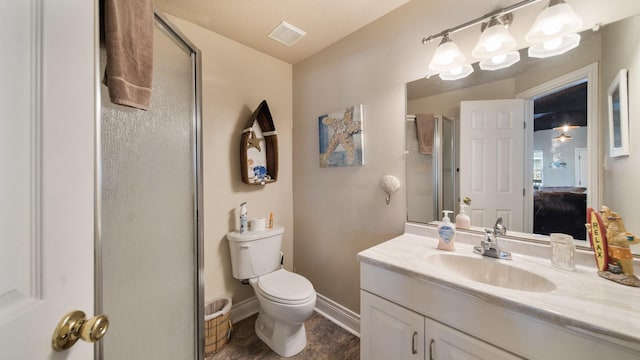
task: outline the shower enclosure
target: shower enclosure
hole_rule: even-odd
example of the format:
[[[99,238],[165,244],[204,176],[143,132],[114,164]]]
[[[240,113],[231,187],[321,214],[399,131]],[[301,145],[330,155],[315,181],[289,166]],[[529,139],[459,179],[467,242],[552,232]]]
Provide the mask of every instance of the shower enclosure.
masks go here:
[[[136,110],[111,104],[106,87],[101,87],[101,114],[97,129],[97,171],[96,220],[97,224],[96,285],[96,313],[108,314],[111,323],[109,332],[96,348],[96,358],[111,360],[142,359],[203,359],[202,345],[203,299],[202,278],[201,174],[200,101],[200,52],[163,17],[156,13],[154,31],[154,60],[152,105],[149,111]],[[100,70],[105,68],[105,53],[101,50]]]
[[[442,218],[442,210],[449,210],[457,212],[456,202],[456,168],[455,145],[455,125],[453,120],[441,115],[435,115],[435,121],[433,147],[433,154],[419,154],[417,134],[415,123],[415,115],[407,115],[406,120],[406,156],[407,178],[407,199],[408,221],[426,223]]]

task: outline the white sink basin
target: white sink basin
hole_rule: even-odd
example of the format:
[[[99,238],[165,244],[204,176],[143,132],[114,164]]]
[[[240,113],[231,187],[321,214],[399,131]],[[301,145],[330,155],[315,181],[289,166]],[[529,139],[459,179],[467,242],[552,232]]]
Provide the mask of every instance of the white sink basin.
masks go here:
[[[429,263],[460,277],[498,287],[524,291],[537,292],[546,292],[555,290],[555,284],[546,278],[529,271],[518,268],[507,264],[508,260],[501,260],[484,257],[481,258],[461,255],[447,254],[437,254],[427,257]]]

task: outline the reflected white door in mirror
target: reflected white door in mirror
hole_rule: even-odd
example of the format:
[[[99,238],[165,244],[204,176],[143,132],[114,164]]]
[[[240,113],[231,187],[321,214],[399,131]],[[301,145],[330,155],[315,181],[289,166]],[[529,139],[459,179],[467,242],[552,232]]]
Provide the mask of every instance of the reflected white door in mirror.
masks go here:
[[[508,229],[524,232],[524,174],[520,165],[524,158],[524,135],[525,103],[523,99],[505,99],[507,100],[465,101],[461,102],[460,131],[460,198],[468,197],[472,199],[470,213],[472,226],[492,227],[497,218],[502,218]]]

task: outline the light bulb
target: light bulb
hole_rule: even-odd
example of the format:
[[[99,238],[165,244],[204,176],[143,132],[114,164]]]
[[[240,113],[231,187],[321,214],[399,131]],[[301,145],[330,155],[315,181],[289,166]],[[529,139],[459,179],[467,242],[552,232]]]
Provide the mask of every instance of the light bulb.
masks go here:
[[[492,18],[487,28],[482,33],[476,45],[472,51],[472,56],[478,59],[487,59],[500,54],[511,51],[516,48],[517,43],[506,27],[506,26],[498,22],[497,18]]]
[[[445,66],[450,65],[454,60],[456,56],[456,54],[452,51],[445,51],[441,53],[441,56],[439,60],[440,64],[444,65]]]
[[[445,36],[435,52],[429,66],[430,69],[436,71],[446,71],[450,68],[460,66],[464,63],[465,57],[457,46],[450,40],[448,36]]]
[[[450,71],[451,74],[454,75],[458,75],[462,73],[463,71],[463,67],[461,66],[457,66],[459,67],[452,68]]]
[[[488,52],[493,52],[499,49],[502,43],[496,36],[489,38],[486,41],[485,46],[485,50]]]
[[[562,43],[562,38],[556,38],[551,40],[543,42],[543,46],[545,50],[554,50],[558,48]]]
[[[543,26],[542,25],[542,30],[543,34],[547,36],[551,36],[556,34],[561,31],[563,27],[563,23],[559,21],[555,18],[552,18],[545,22]]]
[[[504,62],[507,58],[507,54],[506,53],[504,54],[498,55],[491,58],[491,61],[495,64],[500,64]]]

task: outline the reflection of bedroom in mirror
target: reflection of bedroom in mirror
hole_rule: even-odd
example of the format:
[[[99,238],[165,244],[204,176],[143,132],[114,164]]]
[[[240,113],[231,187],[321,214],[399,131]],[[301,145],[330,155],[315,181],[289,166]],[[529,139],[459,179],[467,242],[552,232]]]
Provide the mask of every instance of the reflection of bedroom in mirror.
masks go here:
[[[533,160],[532,174],[533,182],[533,233],[547,235],[558,232],[572,235],[574,239],[586,239],[585,235],[584,216],[586,209],[588,187],[587,118],[587,82],[582,82],[534,99],[534,120],[533,151],[531,155]]]

